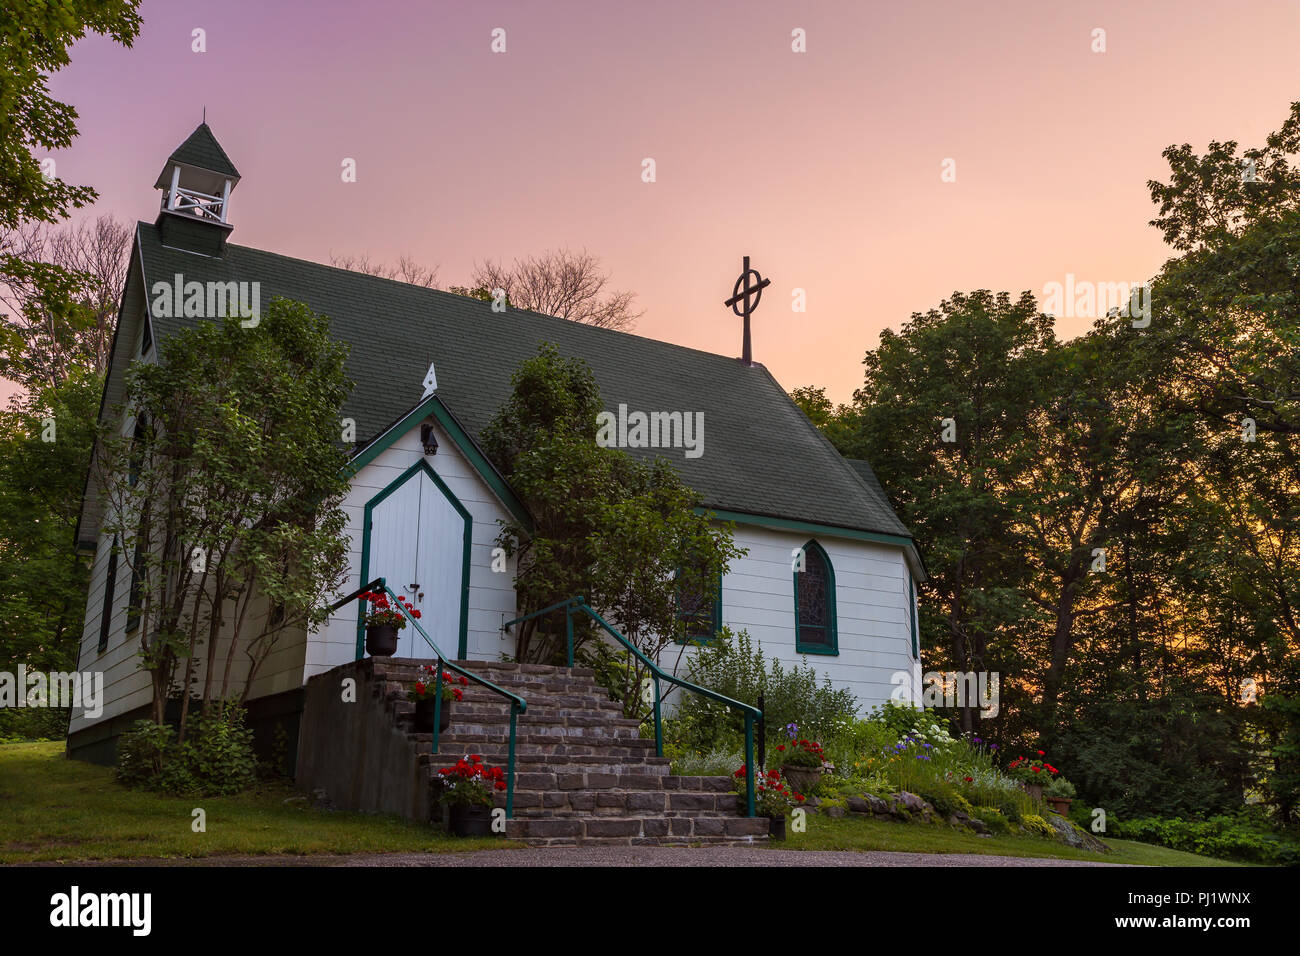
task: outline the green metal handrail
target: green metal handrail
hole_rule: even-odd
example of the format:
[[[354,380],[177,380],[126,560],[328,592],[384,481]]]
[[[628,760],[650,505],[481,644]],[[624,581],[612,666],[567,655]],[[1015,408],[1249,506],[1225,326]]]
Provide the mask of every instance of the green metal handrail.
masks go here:
[[[397,595],[387,586],[385,578],[380,577],[332,605],[331,611],[359,597],[364,593],[382,590],[392,598],[395,605],[435,652],[438,662],[434,702],[434,724],[431,753],[437,755],[439,747],[443,674],[445,668],[474,682],[507,700],[510,705],[510,730],[506,776],[506,819],[513,819],[513,804],[516,758],[517,716],[526,712],[526,700],[469,671],[447,658],[415,617],[411,615]]]
[[[665,680],[680,687],[743,712],[745,724],[745,753],[747,816],[755,817],[755,802],[754,722],[763,718],[759,709],[682,679],[664,670],[610,624],[578,595],[503,624],[501,630],[506,631],[515,624],[563,609],[566,616],[566,644],[568,667],[574,667],[574,640],[573,615],[580,612],[589,617],[636,656],[652,672],[655,695],[653,708],[656,749],[657,756],[663,757],[663,742],[660,681]]]

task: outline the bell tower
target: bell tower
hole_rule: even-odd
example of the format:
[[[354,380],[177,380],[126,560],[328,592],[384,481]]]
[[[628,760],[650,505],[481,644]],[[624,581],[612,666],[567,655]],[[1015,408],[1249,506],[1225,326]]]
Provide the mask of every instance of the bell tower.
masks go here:
[[[234,229],[228,220],[230,195],[240,176],[205,121],[171,154],[154,187],[163,190],[160,213],[156,223],[164,245],[216,257],[223,255],[228,235]]]

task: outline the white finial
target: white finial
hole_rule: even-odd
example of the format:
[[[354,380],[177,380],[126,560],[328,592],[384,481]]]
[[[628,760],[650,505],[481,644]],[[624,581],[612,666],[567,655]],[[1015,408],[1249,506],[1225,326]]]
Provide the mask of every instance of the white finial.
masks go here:
[[[431,363],[423,382],[424,392],[421,399],[426,399],[436,393],[437,389],[437,382],[434,363]]]

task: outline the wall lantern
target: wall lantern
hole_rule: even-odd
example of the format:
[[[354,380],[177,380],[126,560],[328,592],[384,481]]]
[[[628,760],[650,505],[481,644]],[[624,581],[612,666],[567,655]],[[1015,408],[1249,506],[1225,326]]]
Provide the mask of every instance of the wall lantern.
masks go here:
[[[426,456],[431,456],[436,454],[439,446],[436,437],[433,424],[429,422],[426,422],[421,424],[421,443],[423,447],[423,451]]]

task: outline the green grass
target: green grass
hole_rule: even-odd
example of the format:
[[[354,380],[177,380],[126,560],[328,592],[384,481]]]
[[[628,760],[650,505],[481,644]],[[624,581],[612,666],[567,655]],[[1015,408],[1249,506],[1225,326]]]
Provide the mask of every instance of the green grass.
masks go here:
[[[176,798],[126,789],[115,782],[111,769],[64,758],[62,742],[0,744],[0,863],[221,856],[292,855],[404,852],[449,852],[518,846],[499,839],[454,839],[432,828],[391,816],[311,810],[291,788],[277,785],[234,797]],[[790,833],[786,842],[772,845],[788,849],[954,853],[1089,860],[1157,866],[1244,866],[1138,842],[1105,839],[1115,852],[1097,855],[1026,835],[983,838],[942,825],[901,824],[854,817],[834,819],[810,813],[807,833]],[[206,810],[206,833],[191,831],[193,809]]]
[[[115,782],[112,769],[65,759],[62,741],[0,745],[0,863],[279,854],[339,854],[393,852],[448,852],[515,846],[497,838],[463,839],[450,837],[433,828],[392,816],[321,811],[308,808],[296,793],[286,786],[273,786],[233,797],[171,797],[130,790]],[[192,832],[193,809],[206,811],[206,833]]]
[[[1080,850],[1030,835],[1000,835],[989,838],[953,829],[943,824],[906,824],[855,817],[835,819],[809,813],[807,833],[794,833],[787,822],[787,841],[770,845],[779,848],[805,850],[838,850],[965,854],[1068,859],[1151,866],[1242,866],[1246,864],[1220,860],[1137,842],[1103,838],[1114,852],[1103,854]]]

